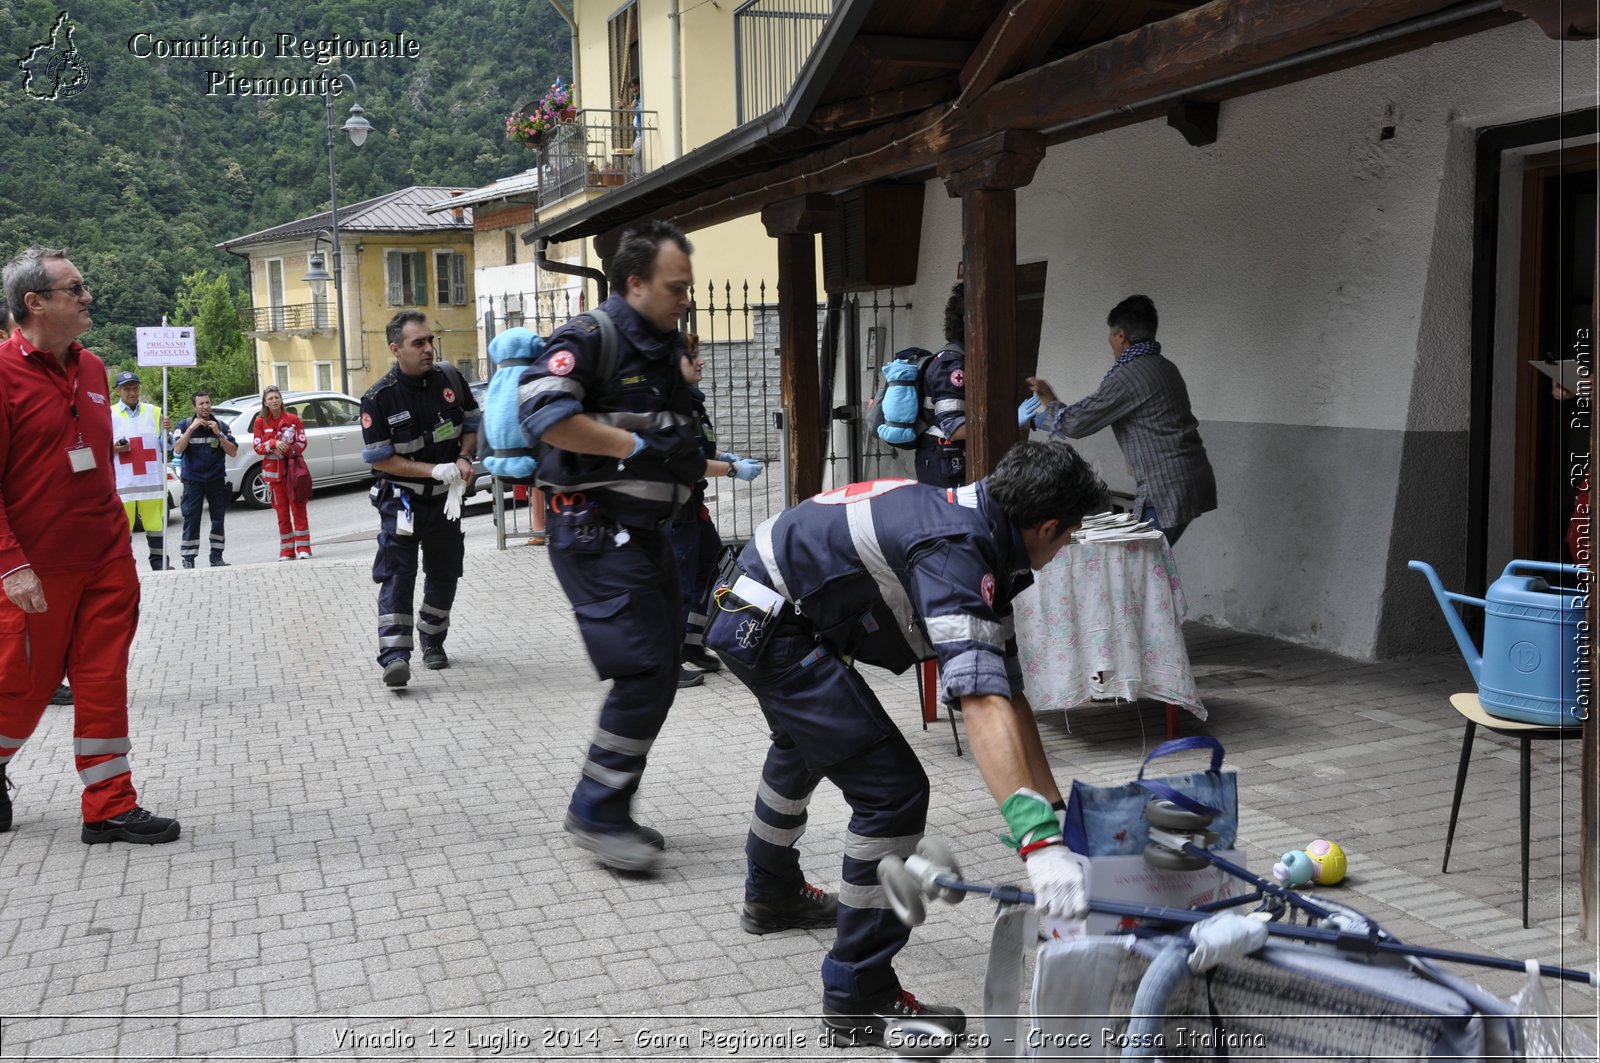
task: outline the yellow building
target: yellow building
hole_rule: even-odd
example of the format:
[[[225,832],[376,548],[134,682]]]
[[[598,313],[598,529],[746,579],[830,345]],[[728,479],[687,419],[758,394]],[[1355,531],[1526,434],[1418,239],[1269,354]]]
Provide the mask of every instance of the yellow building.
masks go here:
[[[427,213],[424,208],[461,190],[446,187],[413,186],[339,208],[339,262],[331,254],[331,216],[325,212],[225,241],[217,246],[248,260],[252,311],[249,333],[254,339],[259,380],[287,390],[332,390],[359,396],[392,365],[384,328],[396,311],[414,309],[425,313],[435,334],[440,356],[460,365],[470,379],[476,375],[478,341],[474,307],[475,258],[470,207]],[[319,273],[335,274],[342,273],[342,308],[335,305],[335,283],[316,283]]]
[[[529,169],[464,194],[454,206],[442,196],[430,209],[441,213],[464,203],[476,206],[477,315],[480,325],[491,319],[495,330],[522,323],[543,332],[594,301],[598,291],[591,278],[603,263],[593,240],[551,244],[545,252],[554,269],[535,264],[541,249],[521,240],[531,225],[550,221],[604,197],[626,197],[634,185],[651,182],[675,161],[780,108],[827,21],[832,0],[752,0],[721,5],[675,0],[550,0],[571,27],[577,117],[528,155]],[[688,233],[693,243],[698,306],[706,306],[714,284],[720,305],[732,284],[736,303],[750,285],[749,301],[758,301],[763,282],[768,300],[775,301],[776,251],[759,218],[751,216]],[[531,85],[525,103],[535,103],[547,86]]]

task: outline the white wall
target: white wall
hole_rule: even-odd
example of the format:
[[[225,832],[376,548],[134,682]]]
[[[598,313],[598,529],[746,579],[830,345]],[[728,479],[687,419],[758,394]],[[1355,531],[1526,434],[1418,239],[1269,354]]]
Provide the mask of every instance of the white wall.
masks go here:
[[[1109,364],[1104,315],[1121,297],[1143,291],[1159,306],[1163,350],[1183,371],[1219,481],[1220,510],[1197,520],[1176,551],[1193,618],[1293,638],[1362,658],[1380,650],[1379,622],[1386,595],[1398,595],[1399,623],[1444,626],[1417,576],[1404,576],[1402,552],[1460,558],[1470,354],[1474,139],[1477,129],[1594,105],[1596,45],[1555,43],[1525,22],[1402,56],[1223,103],[1217,143],[1194,149],[1160,120],[1053,147],[1018,201],[1018,259],[1049,262],[1040,371],[1064,398],[1090,393]],[[928,193],[916,305],[916,333],[935,336],[951,263],[960,258],[960,206],[936,181]],[[1081,445],[1115,487],[1132,485],[1114,440],[1107,431]]]

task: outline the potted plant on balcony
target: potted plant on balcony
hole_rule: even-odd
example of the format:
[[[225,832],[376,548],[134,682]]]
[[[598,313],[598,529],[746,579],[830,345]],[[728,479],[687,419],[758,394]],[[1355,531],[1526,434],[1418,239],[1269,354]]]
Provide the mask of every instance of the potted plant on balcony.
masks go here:
[[[554,136],[560,126],[576,120],[577,112],[571,88],[558,79],[539,100],[507,116],[505,120],[506,137],[531,149],[541,149]]]

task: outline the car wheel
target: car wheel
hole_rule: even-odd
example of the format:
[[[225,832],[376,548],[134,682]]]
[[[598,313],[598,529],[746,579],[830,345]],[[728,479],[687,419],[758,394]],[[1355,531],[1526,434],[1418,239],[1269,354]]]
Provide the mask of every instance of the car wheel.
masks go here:
[[[258,463],[247,472],[242,481],[241,497],[247,508],[262,509],[270,508],[272,503],[271,488],[261,476],[262,466]]]

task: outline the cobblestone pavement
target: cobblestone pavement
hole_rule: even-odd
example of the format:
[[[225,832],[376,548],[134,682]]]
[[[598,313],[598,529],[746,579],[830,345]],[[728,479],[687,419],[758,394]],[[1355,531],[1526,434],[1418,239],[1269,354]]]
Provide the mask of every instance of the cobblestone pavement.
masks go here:
[[[159,847],[81,845],[69,709],[53,709],[13,765],[17,824],[0,845],[0,1058],[505,1058],[794,1059],[884,1055],[818,1048],[819,964],[829,936],[818,931],[751,937],[739,929],[744,837],[767,737],[752,698],[725,672],[680,695],[646,773],[637,812],[670,838],[663,869],[653,877],[612,874],[569,845],[559,825],[602,696],[542,548],[496,550],[486,521],[470,526],[467,570],[452,617],[450,671],[418,673],[404,693],[383,688],[374,660],[375,591],[366,562],[331,560],[149,575],[131,675],[135,780],[148,807],[183,819],[183,839]],[[1449,876],[1437,872],[1462,730],[1446,696],[1471,684],[1457,655],[1367,665],[1289,644],[1189,625],[1190,654],[1211,721],[1184,720],[1185,730],[1218,736],[1241,780],[1241,844],[1256,871],[1317,836],[1339,840],[1351,856],[1350,882],[1335,893],[1411,942],[1592,968],[1596,950],[1576,939],[1577,742],[1534,747],[1532,929],[1520,927],[1515,745],[1480,735]],[[994,839],[1002,824],[969,757],[956,756],[947,720],[920,728],[914,678],[866,670],[924,761],[934,787],[929,832],[949,841],[973,880],[1026,881],[1014,857]],[[1120,783],[1163,735],[1162,707],[1120,703],[1046,719],[1044,736],[1059,777]],[[897,964],[905,985],[923,998],[979,1011],[991,910],[975,900],[933,911]],[[823,784],[802,847],[812,881],[836,889],[846,810],[836,791]],[[1568,1015],[1594,1015],[1590,991],[1546,983]],[[1461,969],[1500,995],[1515,991],[1520,975]]]

